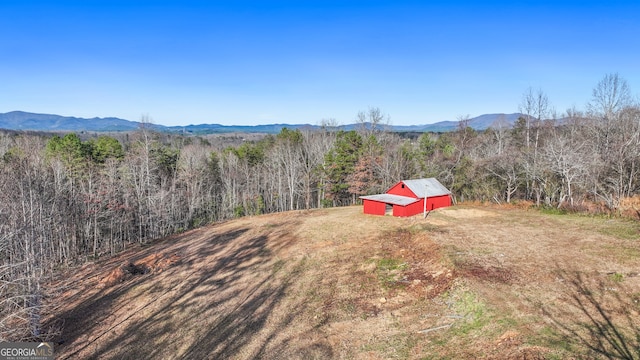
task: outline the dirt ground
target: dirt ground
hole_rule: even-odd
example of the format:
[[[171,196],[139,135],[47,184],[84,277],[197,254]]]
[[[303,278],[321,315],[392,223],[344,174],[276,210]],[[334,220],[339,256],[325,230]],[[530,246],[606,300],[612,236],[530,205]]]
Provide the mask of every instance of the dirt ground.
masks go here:
[[[292,212],[244,218],[208,226],[161,240],[146,247],[135,247],[116,257],[69,270],[50,286],[48,328],[58,331],[56,352],[58,358],[143,359],[405,359],[477,358],[497,359],[640,358],[640,243],[640,224],[636,221],[566,215],[544,214],[535,210],[459,206],[432,212],[427,219],[363,215],[361,207]]]

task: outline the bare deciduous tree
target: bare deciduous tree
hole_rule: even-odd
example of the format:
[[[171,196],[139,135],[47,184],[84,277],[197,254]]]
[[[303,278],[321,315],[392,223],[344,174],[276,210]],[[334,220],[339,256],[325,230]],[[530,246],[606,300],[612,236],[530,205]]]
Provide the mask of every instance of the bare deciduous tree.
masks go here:
[[[367,111],[359,111],[356,117],[356,121],[358,125],[358,130],[365,138],[373,134],[376,134],[385,131],[390,122],[390,117],[382,112],[382,110],[377,107],[370,107]]]
[[[631,91],[626,80],[620,77],[618,73],[606,74],[598,83],[592,92],[592,98],[588,105],[588,110],[592,115],[606,120],[615,118],[618,113],[632,103]]]

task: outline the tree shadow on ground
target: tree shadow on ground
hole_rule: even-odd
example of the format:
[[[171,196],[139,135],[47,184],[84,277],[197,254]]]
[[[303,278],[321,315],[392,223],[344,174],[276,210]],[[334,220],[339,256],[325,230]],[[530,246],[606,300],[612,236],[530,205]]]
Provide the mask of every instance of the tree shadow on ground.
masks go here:
[[[331,358],[332,348],[323,342],[303,343],[291,341],[301,335],[291,331],[283,333],[304,310],[303,300],[283,306],[282,302],[305,265],[303,259],[284,262],[273,254],[286,245],[292,238],[274,227],[270,233],[250,236],[248,228],[238,228],[214,235],[204,241],[179,239],[154,247],[137,257],[144,257],[147,252],[164,250],[182,254],[184,261],[162,274],[163,278],[144,275],[129,280],[104,292],[96,292],[78,305],[57,317],[66,321],[62,355],[66,358],[98,358],[102,359],[145,358],[172,358],[195,359],[218,358],[273,358],[276,353],[289,352],[295,357],[306,354],[314,358]],[[83,336],[84,331],[92,328],[99,324],[100,332]],[[298,329],[303,332],[310,329]]]
[[[61,323],[64,330],[60,337],[59,342],[66,344],[75,342],[78,338],[83,337],[87,330],[98,324],[111,324],[108,330],[112,330],[128,319],[118,319],[113,315],[124,308],[136,308],[143,300],[146,292],[138,292],[133,295],[131,290],[144,285],[153,281],[151,274],[142,276],[134,276],[120,284],[102,289],[89,288],[85,284],[79,284],[80,290],[74,297],[85,297],[75,306],[51,319],[49,323]],[[155,252],[170,251],[184,255],[184,250],[192,243],[180,244],[186,239],[182,237],[177,237],[159,241],[144,249],[133,249],[133,256],[124,256],[126,260],[116,257],[120,260],[109,259],[97,268],[104,273],[104,268],[109,269],[121,263],[127,264],[148,256]],[[223,250],[227,242],[242,235],[248,229],[236,229],[203,242],[202,247],[207,250],[197,250],[204,256],[208,256]],[[188,257],[179,266],[191,267],[194,260]],[[158,284],[153,284],[150,290],[157,290],[158,296],[164,289]],[[98,337],[93,337],[91,341],[96,341],[101,337],[109,334],[109,331],[105,331]],[[104,274],[92,274],[98,278]],[[92,295],[86,296],[87,291]],[[87,279],[80,279],[81,283]],[[77,284],[70,284],[71,288]]]
[[[588,358],[629,359],[640,359],[640,293],[634,291],[623,284],[621,279],[610,276],[604,276],[600,274],[592,274],[588,276],[579,272],[558,271],[559,280],[567,285],[567,291],[552,305],[542,307],[543,314],[550,322],[552,329],[551,334],[546,336],[546,341],[576,355],[583,355]]]

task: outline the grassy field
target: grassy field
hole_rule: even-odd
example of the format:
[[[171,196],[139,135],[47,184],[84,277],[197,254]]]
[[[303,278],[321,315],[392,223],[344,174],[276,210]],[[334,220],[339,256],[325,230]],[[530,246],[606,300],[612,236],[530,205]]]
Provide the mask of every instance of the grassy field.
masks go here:
[[[363,216],[361,207],[292,212],[244,218],[208,226],[163,240],[142,248],[134,248],[116,258],[101,260],[69,272],[49,286],[51,312],[46,325],[60,331],[57,353],[61,358],[251,359],[255,358],[286,359],[462,359],[640,358],[640,223],[628,220],[544,213],[534,210],[459,206],[432,212],[427,219]]]

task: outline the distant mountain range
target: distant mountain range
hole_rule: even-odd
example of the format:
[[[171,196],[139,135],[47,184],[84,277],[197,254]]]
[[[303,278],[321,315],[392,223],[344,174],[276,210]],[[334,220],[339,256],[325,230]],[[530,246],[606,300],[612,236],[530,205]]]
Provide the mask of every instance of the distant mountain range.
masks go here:
[[[79,118],[48,114],[40,114],[17,111],[5,113],[0,113],[0,129],[17,130],[76,132],[84,131],[91,132],[111,132],[132,131],[140,128],[141,123],[112,117],[106,118]],[[279,133],[283,128],[296,129],[309,129],[320,128],[316,125],[304,124],[275,124],[248,126],[231,126],[216,124],[206,124],[182,126],[166,126],[155,124],[148,124],[151,128],[157,131],[190,134],[232,133],[236,132],[253,133],[268,133],[272,134]],[[504,122],[510,126],[522,115],[514,112],[514,114],[486,114],[470,119],[467,125],[476,130],[484,130],[490,127],[499,120]],[[391,125],[390,130],[396,132],[445,132],[455,130],[459,125],[459,121],[442,121],[431,124],[405,126]],[[347,130],[352,130],[362,125],[357,124],[341,125],[337,128]]]

